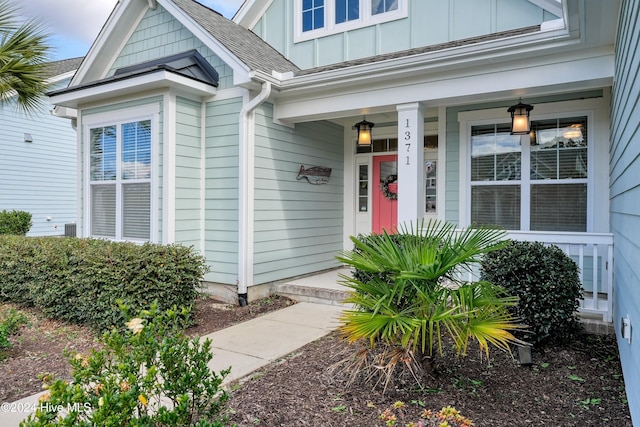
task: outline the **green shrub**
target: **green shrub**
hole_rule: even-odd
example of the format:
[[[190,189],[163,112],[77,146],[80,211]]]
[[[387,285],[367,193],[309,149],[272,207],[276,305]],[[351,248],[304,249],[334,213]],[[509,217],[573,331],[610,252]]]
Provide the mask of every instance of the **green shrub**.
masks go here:
[[[508,351],[511,343],[518,342],[510,332],[520,327],[506,308],[516,304],[516,299],[506,294],[503,289],[486,281],[469,283],[458,279],[458,272],[479,261],[483,254],[502,248],[507,244],[504,231],[493,228],[468,228],[458,232],[452,224],[438,221],[431,221],[413,228],[400,227],[398,235],[375,234],[362,238],[351,238],[356,249],[341,253],[336,259],[356,270],[352,277],[343,276],[343,284],[352,290],[345,302],[355,307],[344,311],[340,329],[349,342],[366,341],[370,349],[346,364],[345,371],[352,371],[352,378],[361,372],[374,371],[382,366],[385,387],[395,375],[394,370],[408,365],[414,379],[426,378],[435,368],[434,359],[443,354],[443,342],[452,342],[458,355],[466,355],[470,343],[475,341],[481,351],[488,355],[490,345]],[[374,353],[375,347],[382,350],[381,354]]]
[[[508,247],[485,255],[481,268],[481,279],[490,281],[506,288],[508,292],[519,297],[519,303],[514,309],[516,315],[528,326],[527,330],[521,332],[524,340],[534,344],[570,339],[581,327],[577,312],[582,294],[578,265],[557,246],[546,246],[541,243],[512,242]]]
[[[4,359],[4,353],[11,348],[11,343],[9,340],[10,336],[18,334],[20,326],[27,323],[27,319],[25,315],[13,309],[8,309],[0,318],[0,360]]]
[[[54,237],[31,238],[12,236],[0,236],[0,299],[40,308],[47,316],[71,322],[85,324],[99,330],[108,330],[114,325],[121,325],[123,320],[117,301],[121,301],[135,310],[146,309],[156,300],[162,310],[175,306],[191,308],[197,296],[201,279],[207,270],[203,257],[197,254],[190,248],[178,245],[138,244],[103,240]]]
[[[32,225],[32,216],[29,212],[12,210],[13,211],[9,211],[5,210],[0,211],[0,235],[19,235],[23,236],[27,234]]]
[[[103,337],[105,348],[87,355],[78,353],[68,355],[72,370],[72,382],[52,378],[43,374],[45,392],[40,398],[39,408],[21,426],[49,426],[53,425],[76,426],[221,426],[226,425],[225,406],[229,396],[220,386],[229,370],[223,371],[219,374],[209,369],[208,364],[213,357],[210,340],[189,339],[184,333],[180,319],[188,314],[184,308],[179,316],[176,310],[159,311],[156,305],[152,305],[151,309],[141,312],[139,317],[132,318],[123,311],[127,329],[114,329]]]

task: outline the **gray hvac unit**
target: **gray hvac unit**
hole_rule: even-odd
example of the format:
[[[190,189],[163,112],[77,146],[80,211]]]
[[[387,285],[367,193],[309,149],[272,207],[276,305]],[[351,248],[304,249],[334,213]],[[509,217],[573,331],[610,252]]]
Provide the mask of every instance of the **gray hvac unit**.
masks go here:
[[[76,225],[75,223],[71,223],[69,224],[65,224],[65,227],[64,236],[69,237],[76,237]]]

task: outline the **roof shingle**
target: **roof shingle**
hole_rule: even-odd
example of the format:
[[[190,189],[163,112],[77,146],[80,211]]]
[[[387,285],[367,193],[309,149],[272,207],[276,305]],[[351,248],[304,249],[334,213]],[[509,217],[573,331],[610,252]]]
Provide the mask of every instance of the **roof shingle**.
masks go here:
[[[45,73],[47,78],[51,78],[60,75],[64,74],[71,71],[77,70],[81,63],[84,58],[82,57],[76,57],[78,58],[73,58],[55,61],[49,62],[45,64]]]
[[[222,44],[241,61],[252,70],[260,70],[269,73],[273,70],[281,73],[300,70],[299,68],[253,32],[224,17],[217,12],[193,0],[171,0],[203,28]]]

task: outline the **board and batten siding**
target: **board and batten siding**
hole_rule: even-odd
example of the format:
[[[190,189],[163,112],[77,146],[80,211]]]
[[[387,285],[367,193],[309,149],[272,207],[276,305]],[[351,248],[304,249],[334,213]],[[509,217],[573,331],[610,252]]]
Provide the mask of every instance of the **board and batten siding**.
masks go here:
[[[242,97],[207,103],[206,111],[205,188],[205,247],[204,254],[211,271],[204,277],[207,281],[226,284],[236,284],[238,279],[238,249],[239,211],[238,199],[239,191],[239,149],[238,145],[239,133],[238,121],[242,103]]]
[[[640,249],[640,82],[637,78],[640,58],[640,26],[640,0],[623,0],[621,8],[615,55],[616,59],[612,103],[610,170],[610,216],[611,230],[614,235],[614,271],[615,283],[613,324],[615,324],[622,367],[631,415],[635,425],[640,423],[640,340]],[[620,319],[627,316],[631,318],[632,338],[630,343],[620,335]]]
[[[48,104],[43,108],[30,116],[18,110],[13,98],[0,103],[0,210],[18,210],[30,212],[32,216],[32,226],[28,236],[64,235],[64,224],[77,222],[77,136],[68,119],[53,116],[49,111],[54,107]],[[56,83],[55,89],[67,87],[69,79]],[[31,135],[32,142],[25,142],[25,134]]]
[[[343,177],[344,135],[342,126],[327,122],[297,123],[294,129],[272,123],[273,109],[272,104],[264,104],[256,110],[254,224],[254,284],[260,284],[314,272],[339,266],[334,256],[342,249],[343,235]],[[328,183],[315,185],[309,183],[305,178],[297,179],[301,164],[307,168],[315,166],[332,168]]]
[[[156,131],[157,141],[157,145],[152,147],[153,153],[152,161],[157,175],[153,178],[156,184],[155,188],[158,206],[157,215],[158,232],[156,236],[156,241],[162,242],[162,219],[163,165],[163,142],[164,104],[162,96],[152,96],[131,101],[115,103],[87,109],[79,108],[80,120],[80,126],[84,126],[82,123],[83,120],[93,115],[132,109],[134,112],[136,108],[153,104],[157,104],[159,108],[158,127]],[[85,237],[90,236],[90,231],[82,229],[85,216],[84,209],[84,191],[87,178],[84,174],[86,166],[82,164],[78,169],[78,181],[80,190],[78,194],[80,201],[81,211],[78,220],[78,235]],[[79,148],[81,161],[85,160],[85,152],[87,141],[82,140]],[[84,134],[83,129],[78,129],[81,134],[81,138],[84,138]]]
[[[376,24],[300,42],[294,42],[294,9],[292,0],[274,0],[263,16],[252,29],[258,35],[299,67],[303,69],[426,46],[540,24],[555,17],[527,0],[408,0],[408,17],[393,21]],[[325,22],[328,26],[330,17]]]
[[[175,243],[193,247],[201,251],[201,208],[202,182],[201,178],[202,170],[201,160],[202,156],[201,143],[201,103],[177,96],[176,103],[176,141],[175,184]]]
[[[160,5],[157,5],[156,9],[149,9],[123,48],[108,74],[113,75],[116,69],[129,66],[195,49],[215,68],[219,75],[219,89],[233,88],[233,73],[231,68],[226,64],[186,28]]]

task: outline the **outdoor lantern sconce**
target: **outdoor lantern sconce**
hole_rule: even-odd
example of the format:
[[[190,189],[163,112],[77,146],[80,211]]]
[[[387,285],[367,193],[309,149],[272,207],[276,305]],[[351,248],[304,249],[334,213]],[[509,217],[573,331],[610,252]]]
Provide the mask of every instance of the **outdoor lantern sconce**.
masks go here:
[[[371,131],[375,124],[367,121],[365,116],[362,121],[355,124],[354,126],[357,130],[357,146],[370,146],[372,141],[372,135]]]
[[[530,133],[530,123],[529,116],[530,112],[534,107],[531,105],[522,103],[522,100],[520,99],[518,104],[509,107],[507,111],[511,114],[511,135],[524,135]]]

